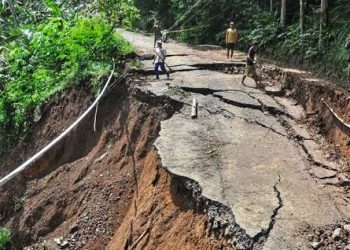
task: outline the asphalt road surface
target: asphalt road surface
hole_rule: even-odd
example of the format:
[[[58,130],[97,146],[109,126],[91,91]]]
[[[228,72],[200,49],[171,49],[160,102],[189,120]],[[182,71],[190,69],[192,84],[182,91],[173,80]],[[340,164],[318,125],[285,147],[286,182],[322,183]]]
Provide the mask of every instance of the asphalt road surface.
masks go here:
[[[241,85],[242,74],[226,74],[214,68],[227,64],[238,65],[244,63],[244,55],[236,53],[234,62],[227,61],[223,50],[208,51],[198,50],[187,45],[171,42],[164,45],[168,53],[167,63],[173,71],[169,80],[163,74],[158,82],[152,74],[152,60],[143,61],[142,71],[149,74],[144,76],[139,88],[148,93],[160,96],[167,96],[183,104],[182,110],[161,124],[160,135],[155,145],[158,150],[164,167],[174,174],[187,177],[199,183],[203,191],[203,196],[229,207],[232,211],[236,223],[251,239],[262,238],[259,248],[268,249],[310,249],[310,241],[304,228],[316,228],[347,220],[350,214],[347,203],[343,201],[341,193],[336,185],[338,172],[340,168],[336,163],[327,161],[314,138],[300,121],[304,117],[303,109],[290,100],[267,95],[264,91],[257,89],[252,79],[247,79],[247,86]],[[129,32],[123,31],[124,37],[135,45],[138,55],[153,54],[153,38]],[[192,120],[190,116],[193,97],[198,101],[198,118]],[[288,136],[291,128],[301,139],[297,141]]]

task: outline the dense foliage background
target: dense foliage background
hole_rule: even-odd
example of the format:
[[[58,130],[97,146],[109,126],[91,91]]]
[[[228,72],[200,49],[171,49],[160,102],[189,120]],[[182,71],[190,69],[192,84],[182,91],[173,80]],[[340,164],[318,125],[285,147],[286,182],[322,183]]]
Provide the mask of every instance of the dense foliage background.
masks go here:
[[[144,31],[151,31],[155,19],[160,19],[163,29],[169,30],[172,37],[192,44],[215,44],[224,45],[224,34],[229,22],[234,21],[240,33],[239,49],[245,50],[250,42],[257,41],[260,45],[260,50],[266,57],[308,67],[339,79],[344,79],[348,52],[344,47],[350,30],[350,1],[345,0],[172,0],[42,0],[2,0],[0,6],[0,154],[13,142],[26,132],[32,121],[34,111],[55,93],[83,81],[96,84],[99,78],[109,70],[111,58],[120,58],[132,52],[131,46],[113,31],[116,26],[121,26],[140,29]]]
[[[0,6],[0,28],[1,34],[0,47],[1,51],[0,80],[0,153],[7,151],[9,146],[16,142],[19,138],[25,134],[33,120],[34,111],[54,94],[76,84],[83,82],[93,85],[92,87],[97,91],[100,83],[99,79],[110,71],[112,58],[117,60],[133,51],[131,45],[123,40],[121,36],[114,32],[115,26],[131,26],[138,17],[138,12],[130,0],[65,1],[61,3],[50,0],[38,1],[14,1],[4,0]]]
[[[135,0],[135,4],[140,10],[143,17],[138,23],[138,27],[143,30],[151,30],[154,19],[160,19],[164,29],[168,29],[177,22],[175,29],[192,29],[190,30],[174,34],[173,37],[192,44],[217,44],[224,45],[224,33],[230,21],[234,21],[240,33],[240,41],[239,48],[243,51],[252,40],[260,43],[260,51],[270,58],[277,59],[284,62],[289,62],[307,66],[329,75],[344,79],[345,75],[346,61],[348,54],[345,48],[346,39],[350,33],[350,1],[346,0],[229,0],[150,0],[146,1],[140,0]],[[184,15],[192,7],[191,13]],[[283,6],[285,6],[285,13],[282,14]],[[301,12],[300,6],[304,7]]]

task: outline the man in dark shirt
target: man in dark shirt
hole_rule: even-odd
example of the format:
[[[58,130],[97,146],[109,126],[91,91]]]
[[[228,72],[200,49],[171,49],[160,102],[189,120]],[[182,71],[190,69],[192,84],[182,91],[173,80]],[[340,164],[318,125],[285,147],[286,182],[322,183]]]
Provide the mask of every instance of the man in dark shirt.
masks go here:
[[[244,75],[242,80],[242,84],[245,85],[244,83],[247,76],[253,78],[257,85],[258,86],[256,70],[255,66],[256,60],[255,60],[257,49],[257,44],[255,41],[249,48],[247,55],[246,62],[247,66],[246,67],[246,71]]]

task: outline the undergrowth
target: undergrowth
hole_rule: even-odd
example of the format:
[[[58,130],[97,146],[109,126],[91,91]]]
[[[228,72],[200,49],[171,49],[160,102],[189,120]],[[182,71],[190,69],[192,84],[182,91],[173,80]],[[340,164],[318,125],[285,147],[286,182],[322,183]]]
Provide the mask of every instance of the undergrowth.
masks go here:
[[[10,242],[10,233],[7,229],[3,228],[0,228],[0,250],[2,250],[6,248]]]
[[[28,36],[27,40],[19,39],[9,44],[4,52],[4,63],[0,78],[0,152],[5,151],[6,147],[18,139],[30,126],[34,110],[56,93],[83,81],[92,84],[94,89],[98,89],[99,79],[111,69],[112,58],[119,59],[133,51],[132,46],[119,35],[114,32],[112,26],[101,18],[95,17],[76,18],[68,21],[58,17],[53,17],[37,26]]]
[[[319,34],[319,23],[316,17],[309,17],[306,21],[304,33],[301,36],[299,23],[295,22],[285,28],[280,28],[278,21],[277,13],[272,14],[267,12],[263,12],[255,16],[254,29],[243,38],[246,44],[255,41],[259,43],[260,51],[269,57],[284,62],[300,65],[304,65],[327,76],[341,80],[345,78],[346,74],[344,72],[347,64],[348,52],[345,47],[349,31],[349,26],[345,25],[337,25],[336,21],[332,22],[334,27],[330,26],[325,30],[323,35],[324,43],[323,47],[319,48],[318,44]],[[344,85],[340,80],[339,85]]]

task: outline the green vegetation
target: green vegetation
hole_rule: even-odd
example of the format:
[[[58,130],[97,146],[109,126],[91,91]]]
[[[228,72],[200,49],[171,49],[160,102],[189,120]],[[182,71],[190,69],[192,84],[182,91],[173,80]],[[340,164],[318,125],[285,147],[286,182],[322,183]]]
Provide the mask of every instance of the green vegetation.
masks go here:
[[[12,29],[4,25],[0,26],[6,37],[1,44],[3,57],[0,81],[0,153],[25,133],[30,126],[35,109],[46,101],[51,96],[56,93],[76,84],[83,83],[91,84],[96,91],[99,87],[99,79],[110,71],[112,58],[118,60],[133,52],[132,46],[123,40],[121,36],[113,32],[115,25],[121,24],[130,25],[138,16],[137,11],[132,5],[124,8],[122,13],[113,13],[114,17],[119,17],[117,22],[111,23],[104,19],[103,9],[108,7],[105,5],[101,7],[99,2],[92,2],[102,11],[100,16],[83,9],[81,16],[74,12],[63,13],[57,4],[50,0],[45,0],[45,5],[50,14],[46,17],[31,13],[28,14],[26,10],[20,6],[12,7],[8,9],[2,8],[0,12],[7,17],[7,24],[11,25]],[[115,0],[110,2],[124,5],[130,1],[124,0]],[[28,24],[27,16],[33,17],[33,22]],[[34,16],[39,20],[35,21]]]
[[[10,233],[7,229],[3,228],[0,228],[0,250],[5,249],[5,248],[10,242]]]
[[[155,0],[44,0],[40,1],[28,0],[3,0],[0,4],[0,49],[2,56],[0,62],[0,152],[20,137],[30,126],[34,110],[41,105],[53,94],[77,83],[88,82],[98,89],[98,79],[109,71],[111,58],[121,58],[132,51],[132,47],[112,31],[115,26],[135,27],[145,31],[151,31],[155,19],[160,19],[163,29],[180,30],[186,31],[169,34],[177,39],[193,44],[217,44],[224,45],[224,34],[229,22],[234,21],[240,33],[239,49],[245,51],[250,42],[259,41],[261,51],[268,57],[282,61],[310,67],[328,75],[344,79],[344,71],[348,54],[344,45],[350,31],[348,19],[350,12],[350,2],[346,0],[301,0],[297,1],[287,0],[251,0],[247,1],[235,0],[165,0],[161,1]]]
[[[134,0],[143,17],[139,22],[137,27],[143,30],[150,30],[154,19],[160,19],[165,30],[177,22],[174,29],[184,29],[195,28],[191,30],[178,33],[174,37],[188,43],[199,44],[217,44],[224,45],[224,33],[230,21],[234,21],[240,33],[239,49],[245,51],[250,42],[255,41],[260,42],[260,51],[270,58],[276,59],[285,62],[302,64],[325,73],[330,76],[345,78],[344,70],[348,53],[345,49],[346,39],[350,32],[349,16],[350,12],[350,0],[336,0],[332,1],[324,0],[274,0],[270,1],[264,0],[247,1],[235,0],[220,0],[216,1],[204,0],[191,0],[187,1],[173,0],[158,1],[154,0],[147,1]],[[286,12],[283,12],[282,4],[286,4]],[[186,15],[186,13],[191,7],[192,11]],[[303,3],[301,9],[299,2]]]

